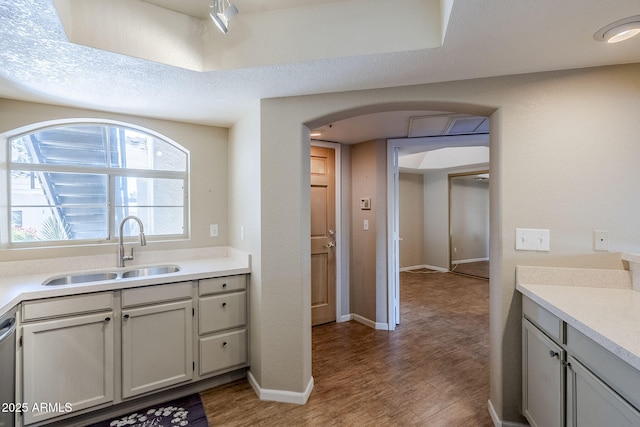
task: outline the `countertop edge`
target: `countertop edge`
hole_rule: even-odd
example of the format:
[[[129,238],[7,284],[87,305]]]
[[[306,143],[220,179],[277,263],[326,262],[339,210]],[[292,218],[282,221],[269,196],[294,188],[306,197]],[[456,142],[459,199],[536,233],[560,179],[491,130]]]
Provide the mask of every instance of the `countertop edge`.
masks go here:
[[[597,325],[586,323],[576,318],[570,313],[571,309],[559,307],[536,293],[535,287],[542,286],[546,288],[569,288],[578,292],[581,288],[574,286],[542,285],[534,284],[525,284],[517,283],[516,288],[520,293],[526,296],[577,330],[631,366],[635,369],[640,371],[640,355],[631,351],[622,344],[618,343],[599,331]],[[636,292],[629,289],[601,288],[605,291]]]
[[[192,260],[177,260],[173,263],[181,266],[180,272],[143,277],[109,280],[87,284],[77,284],[48,287],[42,285],[43,281],[52,274],[41,274],[12,278],[3,278],[3,283],[0,287],[0,316],[22,302],[37,299],[59,297],[107,291],[111,291],[170,283],[175,282],[180,282],[242,274],[251,274],[249,262],[240,262],[237,257],[220,257]],[[143,266],[137,265],[131,267],[138,268]]]

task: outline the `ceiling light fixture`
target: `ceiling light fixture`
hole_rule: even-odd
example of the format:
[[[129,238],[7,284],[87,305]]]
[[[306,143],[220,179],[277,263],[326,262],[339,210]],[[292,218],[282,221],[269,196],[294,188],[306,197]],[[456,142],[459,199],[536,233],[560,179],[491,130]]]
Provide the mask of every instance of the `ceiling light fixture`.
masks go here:
[[[228,32],[228,26],[229,22],[234,16],[238,14],[238,8],[228,0],[213,0],[210,6],[210,10],[209,15],[220,31],[225,34]]]
[[[608,43],[615,43],[623,41],[633,37],[638,34],[640,34],[640,14],[617,21],[606,26],[601,29],[594,34],[594,39],[598,41],[605,41]]]

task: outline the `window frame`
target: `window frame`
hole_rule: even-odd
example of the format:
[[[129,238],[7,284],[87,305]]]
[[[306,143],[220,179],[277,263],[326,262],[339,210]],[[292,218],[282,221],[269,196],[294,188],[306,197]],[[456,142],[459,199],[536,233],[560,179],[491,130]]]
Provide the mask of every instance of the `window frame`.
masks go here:
[[[183,234],[162,234],[154,235],[145,230],[148,241],[174,241],[190,239],[190,179],[191,165],[190,152],[187,148],[168,137],[150,129],[126,122],[102,119],[76,118],[35,123],[0,134],[0,141],[5,147],[0,152],[0,188],[5,188],[4,197],[0,197],[0,249],[9,249],[45,248],[67,246],[91,246],[112,245],[118,243],[118,224],[116,224],[116,179],[121,178],[132,178],[175,179],[182,180],[184,186],[183,193]],[[62,240],[47,241],[43,240],[12,242],[11,220],[13,207],[11,191],[11,174],[13,170],[91,174],[107,176],[107,238]],[[185,155],[185,171],[179,171],[129,168],[125,167],[112,167],[108,159],[111,154],[107,151],[107,166],[87,166],[29,163],[13,163],[11,156],[11,141],[47,129],[76,125],[81,126],[102,126],[122,128],[147,134],[168,144]],[[132,238],[125,236],[125,240],[134,240]],[[165,207],[155,205],[151,207]],[[143,204],[136,207],[145,207]]]

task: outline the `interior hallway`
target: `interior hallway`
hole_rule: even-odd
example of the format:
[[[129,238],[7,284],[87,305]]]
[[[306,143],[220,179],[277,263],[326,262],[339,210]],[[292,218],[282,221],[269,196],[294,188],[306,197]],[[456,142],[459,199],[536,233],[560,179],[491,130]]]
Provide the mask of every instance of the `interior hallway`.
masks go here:
[[[489,311],[489,281],[446,273],[420,274],[401,272],[401,325],[393,332],[375,330],[353,321],[319,326],[313,329],[313,372],[315,387],[306,405],[300,405],[259,401],[247,381],[239,381],[201,394],[210,425],[239,426],[300,426],[304,425],[339,426],[390,426],[399,425],[483,427],[493,425],[487,410],[489,394]]]

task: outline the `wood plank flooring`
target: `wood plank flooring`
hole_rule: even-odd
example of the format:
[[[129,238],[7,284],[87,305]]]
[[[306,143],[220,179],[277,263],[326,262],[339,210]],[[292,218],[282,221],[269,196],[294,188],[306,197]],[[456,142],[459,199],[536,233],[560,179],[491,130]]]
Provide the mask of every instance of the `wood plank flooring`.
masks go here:
[[[211,426],[379,426],[493,426],[486,406],[489,396],[488,342],[489,314],[489,282],[485,280],[444,273],[421,274],[401,272],[401,323],[394,332],[375,330],[356,322],[332,323],[313,328],[313,372],[315,387],[306,405],[260,401],[245,379],[200,394]]]

